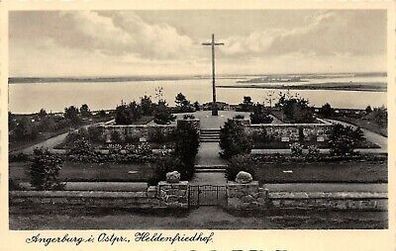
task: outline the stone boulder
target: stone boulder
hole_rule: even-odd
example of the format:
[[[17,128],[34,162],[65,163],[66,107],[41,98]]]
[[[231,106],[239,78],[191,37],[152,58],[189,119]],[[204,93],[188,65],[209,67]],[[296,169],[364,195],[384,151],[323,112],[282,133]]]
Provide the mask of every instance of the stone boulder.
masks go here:
[[[166,173],[166,181],[169,183],[178,183],[180,180],[180,173],[176,171],[174,171]]]
[[[236,175],[235,182],[242,184],[244,184],[249,183],[253,181],[253,178],[251,174],[247,172],[243,171],[241,171]]]

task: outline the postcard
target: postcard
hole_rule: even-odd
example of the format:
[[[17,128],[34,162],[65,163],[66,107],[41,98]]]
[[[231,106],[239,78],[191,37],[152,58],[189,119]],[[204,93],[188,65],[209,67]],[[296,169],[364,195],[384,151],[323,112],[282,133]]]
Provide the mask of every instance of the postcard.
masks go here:
[[[395,162],[394,154],[395,100],[395,7],[392,1],[220,1],[7,1],[1,2],[1,185],[1,215],[0,250],[263,250],[267,251],[332,250],[395,250],[394,212]]]

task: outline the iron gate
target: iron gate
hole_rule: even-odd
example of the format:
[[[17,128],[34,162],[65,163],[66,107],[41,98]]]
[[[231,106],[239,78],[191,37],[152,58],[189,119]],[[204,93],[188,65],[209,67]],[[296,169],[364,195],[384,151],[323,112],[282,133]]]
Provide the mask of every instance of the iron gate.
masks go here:
[[[189,188],[188,195],[189,207],[210,206],[227,206],[227,191],[226,186],[222,185],[190,185]]]

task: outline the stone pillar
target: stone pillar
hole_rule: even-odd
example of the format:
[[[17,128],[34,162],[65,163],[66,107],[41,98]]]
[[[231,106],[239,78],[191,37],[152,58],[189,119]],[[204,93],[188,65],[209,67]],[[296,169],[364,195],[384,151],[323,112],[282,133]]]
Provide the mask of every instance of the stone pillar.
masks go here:
[[[162,203],[165,207],[172,208],[188,208],[188,181],[181,181],[177,183],[171,183],[164,181],[160,181],[158,184],[157,189],[158,189],[157,193],[157,197],[161,200],[161,205]]]
[[[259,187],[258,181],[253,181],[249,183],[242,184],[228,180],[227,187],[228,209],[235,210],[258,210],[265,209],[268,205],[267,201],[268,195],[268,191],[264,189]]]

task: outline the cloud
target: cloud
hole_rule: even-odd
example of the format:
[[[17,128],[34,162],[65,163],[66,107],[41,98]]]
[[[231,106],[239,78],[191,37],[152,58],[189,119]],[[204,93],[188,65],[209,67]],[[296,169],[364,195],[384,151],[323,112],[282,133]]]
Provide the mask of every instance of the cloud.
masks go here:
[[[252,33],[247,36],[236,36],[228,38],[225,43],[227,45],[221,49],[222,53],[227,56],[237,57],[241,56],[248,57],[275,56],[285,55],[291,53],[301,52],[310,55],[336,55],[340,54],[365,55],[381,54],[385,52],[385,47],[386,41],[384,36],[386,27],[385,22],[379,22],[382,20],[373,20],[375,24],[367,24],[371,19],[366,17],[365,13],[326,11],[320,11],[305,18],[305,25],[291,29],[276,29],[270,28]],[[375,31],[368,33],[365,29],[369,25],[369,31]]]
[[[22,13],[13,14],[11,21],[21,24],[11,28],[10,39],[26,39],[26,37],[31,36],[31,42],[43,47],[48,39],[60,45],[71,49],[98,52],[107,55],[135,55],[145,59],[176,59],[188,56],[188,52],[193,45],[192,39],[185,35],[179,34],[175,28],[165,24],[149,24],[143,21],[139,16],[132,12],[125,13],[121,12],[113,12],[112,16],[104,13],[92,11],[68,11],[66,12],[54,12]]]
[[[154,24],[149,24],[145,22],[137,15],[130,12],[116,12],[111,17],[115,25],[116,25],[132,36],[137,41],[133,45],[133,51],[141,56],[156,59],[176,59],[190,57],[194,42],[190,37],[180,34],[176,29],[176,28],[164,23]]]
[[[164,13],[160,20],[155,18],[156,12],[108,11],[18,11],[10,13],[10,52],[10,74],[16,76],[75,75],[122,75],[145,74],[210,74],[210,49],[201,46],[201,42],[207,40],[204,33],[195,32],[194,27],[201,25],[199,29],[211,31],[211,23],[197,22],[188,23],[188,15],[193,16],[195,12],[183,12],[187,26],[179,25],[177,21],[180,14],[171,11]],[[270,72],[323,71],[329,70],[336,71],[349,70],[353,71],[386,69],[385,53],[386,49],[386,12],[366,11],[313,11],[300,13],[293,24],[271,18],[271,22],[258,22],[259,19],[247,20],[244,12],[235,16],[234,25],[239,19],[242,25],[229,33],[234,35],[222,36],[221,31],[214,31],[226,45],[217,48],[218,63],[217,68],[218,73],[239,73],[243,72],[256,73]],[[255,28],[245,32],[244,22]],[[167,21],[167,15],[172,16],[176,21],[171,22]],[[282,18],[286,19],[293,12],[286,12]]]

